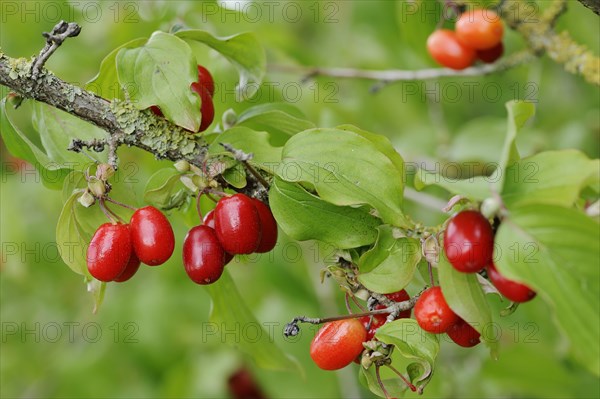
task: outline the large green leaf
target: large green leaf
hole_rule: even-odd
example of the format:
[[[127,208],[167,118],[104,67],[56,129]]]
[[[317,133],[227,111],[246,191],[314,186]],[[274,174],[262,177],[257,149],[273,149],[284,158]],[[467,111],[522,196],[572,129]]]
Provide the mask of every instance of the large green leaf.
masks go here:
[[[300,366],[294,359],[287,355],[274,343],[273,339],[254,316],[239,293],[233,281],[226,270],[217,282],[206,287],[213,301],[210,317],[210,321],[224,331],[237,331],[237,334],[224,334],[225,341],[251,356],[259,367],[276,370],[298,371]]]
[[[190,85],[198,79],[197,64],[189,45],[184,41],[173,35],[162,32],[155,32],[142,47],[130,48],[121,48],[116,55],[116,62],[119,84],[126,89],[130,99],[141,110],[157,104],[167,119],[180,126],[191,131],[197,131],[201,120],[199,96],[190,89]]]
[[[377,234],[376,227],[382,222],[363,209],[344,206],[337,206],[324,201],[303,189],[299,184],[286,182],[277,178],[273,182],[269,195],[270,207],[280,227],[286,234],[295,239],[301,241],[313,239],[331,244],[338,248],[352,248],[371,244],[376,241]]]
[[[439,279],[444,297],[453,311],[470,324],[480,333],[482,339],[490,349],[491,356],[496,358],[498,341],[495,335],[495,329],[492,320],[491,309],[485,298],[485,294],[477,278],[476,274],[459,272],[449,263],[444,254],[442,254],[439,259],[438,268]]]
[[[236,149],[244,151],[246,153],[252,153],[253,157],[250,163],[259,167],[272,174],[281,159],[282,147],[275,147],[269,143],[269,133],[262,131],[256,131],[249,128],[241,127],[234,127],[216,136],[216,137],[209,147],[208,152],[212,155],[224,155],[231,156],[231,154],[224,149],[221,143],[226,143],[231,145]]]
[[[482,176],[477,176],[467,179],[455,179],[442,176],[441,174],[429,172],[420,168],[415,175],[414,180],[414,185],[415,189],[420,190],[430,185],[437,185],[449,191],[450,193],[460,195],[475,200],[482,201],[491,195],[490,187],[491,187],[490,178]]]
[[[406,287],[412,279],[417,265],[420,260],[422,255],[419,240],[405,237],[401,238],[394,238],[393,234],[393,229],[389,226],[380,226],[377,241],[373,248],[363,254],[360,259],[358,264],[360,269],[359,281],[368,289],[380,293],[390,293],[398,291]]]
[[[577,359],[594,374],[600,375],[600,283],[600,225],[577,210],[550,205],[535,204],[512,209],[507,219],[501,225],[495,240],[497,245],[496,264],[500,272],[509,278],[526,283],[536,291],[541,298],[551,304],[554,309],[554,317],[571,342],[572,352]]]
[[[104,98],[109,99],[117,98],[123,100],[125,99],[123,92],[119,84],[116,62],[116,58],[119,51],[123,48],[134,48],[142,46],[147,40],[147,38],[139,38],[130,41],[118,47],[110,52],[101,62],[99,71],[97,75],[85,85],[85,89],[89,90]]]
[[[185,192],[185,188],[180,182],[180,174],[173,168],[163,168],[154,173],[147,181],[144,191],[144,201],[149,204],[161,209],[170,209],[176,205],[175,202],[181,199],[181,197]]]
[[[266,57],[265,52],[253,33],[248,32],[221,38],[216,37],[205,31],[199,30],[183,30],[174,34],[189,44],[192,49],[199,44],[205,44],[216,50],[229,60],[238,70],[240,79],[236,89],[239,101],[252,97],[258,89],[264,76],[266,68]],[[201,58],[196,61],[202,63]]]
[[[320,197],[324,200],[340,206],[369,205],[373,207],[384,222],[399,227],[410,227],[411,223],[407,219],[402,210],[404,181],[405,175],[400,156],[395,152],[389,140],[363,131],[325,128],[304,131],[292,137],[283,148],[281,166],[277,172],[281,179],[292,182],[305,182],[314,186]]]
[[[547,151],[521,160],[506,170],[507,176],[502,193],[503,202],[509,208],[530,204],[550,204],[568,207],[572,206],[579,196],[580,191],[585,187],[591,185],[597,190],[600,176],[600,161],[587,158],[583,153],[575,150],[565,150],[561,151]]]

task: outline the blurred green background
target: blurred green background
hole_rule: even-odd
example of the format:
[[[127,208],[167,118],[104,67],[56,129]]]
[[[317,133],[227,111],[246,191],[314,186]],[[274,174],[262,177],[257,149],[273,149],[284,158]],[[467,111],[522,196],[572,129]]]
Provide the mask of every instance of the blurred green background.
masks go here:
[[[164,266],[156,268],[142,267],[135,279],[121,285],[109,284],[104,303],[97,314],[92,314],[92,301],[79,276],[71,272],[59,258],[53,235],[62,204],[61,192],[45,189],[31,166],[20,164],[3,149],[0,201],[2,255],[0,273],[2,338],[0,360],[0,396],[7,398],[61,397],[70,398],[230,397],[227,379],[241,368],[249,371],[267,398],[308,398],[373,397],[358,384],[356,364],[338,372],[321,372],[310,360],[308,349],[314,329],[306,328],[300,339],[286,341],[281,334],[284,324],[297,315],[331,315],[344,312],[343,295],[332,280],[321,285],[319,275],[327,249],[314,243],[292,243],[283,236],[273,254],[237,261],[228,268],[244,300],[280,347],[297,359],[303,371],[284,372],[259,369],[235,344],[237,334],[243,334],[243,326],[229,333],[207,323],[211,302],[206,289],[191,283],[184,273],[179,255],[187,227],[184,217],[176,212],[170,214],[178,241],[174,257]],[[367,1],[276,1],[270,2],[130,1],[24,2],[2,1],[0,43],[3,52],[12,57],[30,57],[44,45],[41,32],[50,30],[61,19],[78,22],[83,28],[78,38],[68,40],[48,62],[47,67],[65,80],[82,85],[97,73],[102,58],[121,43],[181,24],[223,36],[252,30],[266,49],[269,65],[299,65],[391,69],[415,69],[435,66],[425,51],[425,41],[439,19],[439,2]],[[546,59],[499,74],[486,77],[392,84],[373,94],[369,91],[374,82],[320,78],[303,83],[303,76],[270,69],[260,93],[245,103],[234,103],[235,70],[220,56],[207,50],[206,66],[212,71],[218,88],[215,96],[216,122],[229,107],[239,112],[259,103],[282,101],[293,103],[319,126],[331,126],[348,123],[388,136],[407,162],[422,165],[496,161],[504,130],[506,100],[523,99],[537,103],[537,116],[518,141],[523,156],[547,149],[578,148],[594,158],[599,156],[600,120],[600,91]],[[499,361],[493,361],[483,346],[465,350],[444,340],[436,374],[422,397],[590,398],[600,396],[599,380],[568,358],[568,344],[552,322],[552,311],[541,299],[521,306],[514,315],[497,319],[501,348]],[[129,203],[140,206],[145,182],[154,171],[170,165],[138,150],[120,150],[130,194]],[[600,54],[599,18],[572,0],[556,28],[568,30],[574,38]],[[413,218],[433,225],[445,217],[411,202],[407,205]],[[507,54],[524,47],[523,40],[509,29],[504,37]],[[26,130],[30,124],[26,105],[19,115],[19,124]],[[491,298],[497,311],[507,305]],[[409,293],[416,293],[419,287],[409,287]]]

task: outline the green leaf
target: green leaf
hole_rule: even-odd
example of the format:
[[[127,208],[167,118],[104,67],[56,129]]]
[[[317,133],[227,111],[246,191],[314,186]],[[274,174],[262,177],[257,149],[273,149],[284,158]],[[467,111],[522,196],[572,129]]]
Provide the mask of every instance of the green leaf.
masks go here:
[[[6,105],[6,97],[0,103],[0,132],[3,141],[12,155],[28,162],[38,170],[44,185],[49,188],[56,189],[60,189],[66,176],[71,172],[71,169],[55,162],[41,149],[28,138],[10,119]]]
[[[259,367],[274,370],[301,371],[298,363],[292,358],[284,353],[273,341],[269,334],[254,316],[245,303],[226,269],[223,274],[217,282],[206,287],[213,301],[213,305],[211,310],[210,321],[225,331],[238,331],[247,329],[249,333],[231,334],[226,334],[226,342],[251,356]]]
[[[477,278],[476,274],[470,273],[462,273],[458,271],[449,263],[444,254],[441,254],[438,266],[438,275],[444,297],[453,311],[470,324],[481,334],[481,338],[490,349],[490,353],[493,358],[497,358],[497,350],[498,342],[495,336],[495,330],[492,320],[491,309],[485,298],[485,294]]]
[[[476,161],[488,163],[493,163],[497,162],[498,150],[503,145],[506,134],[506,119],[493,116],[483,116],[469,121],[460,127],[459,130],[453,140],[449,153],[449,159],[456,162],[470,162],[470,165],[474,165]]]
[[[407,389],[406,385],[392,370],[387,367],[380,367],[380,374],[381,380],[388,394],[394,396],[403,396]],[[375,366],[373,366],[366,370],[362,367],[359,368],[359,380],[361,384],[369,389],[373,393],[383,398],[386,397],[378,382],[376,375]]]
[[[257,130],[263,130],[269,132],[274,145],[283,145],[293,135],[302,131],[314,128],[316,126],[311,122],[305,120],[303,115],[292,105],[283,103],[269,103],[267,104],[261,104],[250,108],[241,113],[237,118],[236,126],[245,126]]]
[[[325,128],[307,130],[292,137],[283,148],[281,167],[276,171],[283,180],[294,182],[305,182],[314,186],[320,197],[324,200],[340,206],[371,205],[385,223],[400,227],[410,227],[411,223],[407,219],[402,210],[404,181],[405,177],[402,161],[387,139],[366,132],[360,131]]]
[[[600,315],[598,311],[600,307],[600,269],[597,264],[600,257],[600,229],[599,224],[577,210],[550,205],[536,205],[517,207],[511,210],[507,220],[500,225],[495,241],[497,246],[496,265],[501,273],[508,278],[525,283],[537,292],[539,296],[553,307],[555,320],[571,342],[571,349],[576,359],[598,377],[600,373]]]
[[[451,194],[460,195],[475,200],[482,201],[492,195],[490,190],[491,184],[489,177],[480,176],[476,176],[472,178],[459,180],[442,176],[441,174],[429,172],[420,168],[415,175],[414,180],[414,186],[416,190],[421,190],[427,186],[436,185],[448,190]]]
[[[437,336],[424,331],[418,325],[415,319],[400,319],[385,324],[376,331],[375,337],[379,340],[387,344],[392,344],[396,347],[392,355],[393,359],[392,365],[395,365],[395,357],[400,357],[408,361],[407,370],[411,378],[411,382],[419,387],[423,388],[431,378],[434,370],[435,360],[439,351],[439,340]]]
[[[233,167],[229,168],[223,172],[222,176],[227,183],[236,188],[241,188],[245,187],[247,183],[246,174],[244,166],[240,163],[235,163]]]
[[[417,239],[404,237],[402,238],[394,238],[393,228],[384,225],[378,227],[378,238],[373,248],[363,254],[360,259],[358,264],[360,271],[359,280],[367,289],[381,293],[392,293],[400,290],[406,287],[411,281],[417,266],[421,258],[421,245]]]
[[[199,96],[190,89],[190,85],[198,80],[197,63],[188,44],[176,36],[162,32],[155,32],[142,47],[130,48],[121,48],[116,55],[117,72],[120,85],[126,89],[131,100],[138,109],[145,109],[153,105],[158,105],[165,117],[174,123],[190,131],[197,131],[201,120]]]
[[[504,181],[506,176],[505,172],[508,167],[519,161],[520,157],[516,145],[516,139],[519,129],[523,127],[526,122],[535,114],[535,104],[522,101],[511,101],[505,104],[508,114],[508,118],[507,133],[497,169],[497,177],[494,188],[496,192],[501,192],[504,185]]]
[[[253,33],[248,32],[222,38],[216,37],[205,31],[199,30],[182,30],[174,34],[189,44],[192,49],[199,44],[205,44],[222,54],[226,58],[237,68],[240,78],[239,82],[236,88],[237,96],[238,100],[244,100],[253,96],[256,92],[262,82],[266,69],[266,57],[265,52]],[[196,63],[202,63],[201,57]]]
[[[275,167],[280,163],[282,148],[272,146],[269,142],[269,133],[262,131],[255,131],[246,127],[234,127],[218,135],[211,144],[208,150],[209,154],[214,156],[221,155],[231,156],[231,154],[224,149],[221,143],[227,143],[231,145],[235,148],[243,151],[246,153],[252,153],[253,157],[250,163],[272,174]]]
[[[88,244],[91,240],[92,235],[81,225],[76,215],[76,209],[79,205],[77,199],[81,196],[81,192],[73,192],[64,205],[58,220],[56,231],[56,242],[62,259],[74,272],[91,278],[87,269],[86,258],[86,252]]]
[[[149,179],[144,190],[144,201],[149,204],[161,209],[172,209],[174,199],[179,196],[181,191],[186,189],[180,183],[180,174],[173,168],[163,168],[154,173]]]
[[[123,92],[119,84],[117,69],[116,58],[119,51],[124,48],[128,48],[129,49],[139,47],[145,44],[148,38],[137,38],[122,45],[111,51],[101,62],[99,71],[97,75],[85,85],[85,89],[93,92],[106,99],[125,99]]]
[[[583,153],[575,150],[565,150],[561,151],[547,151],[521,160],[507,169],[502,198],[505,205],[510,208],[531,204],[545,204],[569,207],[573,205],[578,198],[581,190],[587,186],[598,187],[600,176],[600,161],[587,158]]]
[[[269,201],[271,209],[279,225],[284,232],[295,240],[301,241],[313,239],[331,244],[338,248],[347,249],[371,244],[376,241],[377,234],[376,227],[382,222],[363,209],[333,205],[306,191],[299,184],[289,183],[275,177],[269,195]]]

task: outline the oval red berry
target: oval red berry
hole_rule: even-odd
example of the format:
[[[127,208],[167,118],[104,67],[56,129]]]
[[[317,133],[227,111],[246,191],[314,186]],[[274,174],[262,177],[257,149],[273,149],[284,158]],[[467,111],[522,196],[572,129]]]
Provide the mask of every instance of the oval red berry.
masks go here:
[[[487,268],[488,277],[492,283],[498,290],[501,294],[511,301],[520,303],[529,301],[535,297],[537,294],[526,285],[506,278],[499,272],[493,263],[490,263]]]
[[[113,280],[116,282],[124,282],[132,278],[138,270],[141,263],[133,251],[132,252],[130,258],[126,267],[122,273],[118,277]]]
[[[465,347],[471,347],[475,346],[480,343],[480,333],[476,331],[473,327],[461,318],[454,324],[450,326],[446,333],[454,342],[460,346]]]
[[[213,97],[215,91],[214,80],[211,74],[205,67],[199,65],[197,66],[198,74],[198,81],[199,85],[205,88],[211,97]]]
[[[133,247],[136,255],[140,261],[148,265],[153,266],[162,264],[170,258],[174,250],[175,240],[173,231],[170,223],[163,213],[151,206],[138,209],[132,216],[130,222]]]
[[[256,207],[251,199],[243,194],[237,194],[227,197],[223,197],[218,203],[214,211],[215,232],[225,251],[234,254],[249,254],[255,252],[260,244],[261,236],[261,228],[260,219]]]
[[[258,199],[252,198],[253,202],[256,207],[260,221],[261,227],[261,240],[259,245],[255,252],[260,253],[265,253],[271,251],[276,245],[278,233],[277,224],[269,207],[264,203]]]
[[[462,211],[452,218],[448,224],[444,234],[444,250],[448,260],[457,271],[468,273],[475,273],[480,271],[491,262],[493,251],[493,241],[494,237],[492,228],[489,222],[481,213],[474,211]]]
[[[225,264],[225,253],[213,229],[205,225],[201,225],[193,228],[189,231],[184,240],[183,249],[183,262],[186,272],[192,281],[204,285],[213,283],[219,279],[222,274]]]
[[[450,326],[457,322],[459,318],[452,310],[447,303],[443,295],[440,287],[436,286],[428,289],[421,294],[416,303],[414,309],[415,317],[419,325],[426,331],[433,333],[442,333],[447,331]]]
[[[343,368],[352,362],[363,350],[362,343],[366,340],[367,332],[361,322],[356,319],[346,319],[327,323],[319,330],[311,342],[310,351],[310,356],[319,368],[326,370],[335,370]]]
[[[191,89],[199,95],[201,102],[201,106],[200,110],[201,114],[201,122],[199,127],[198,132],[204,131],[210,126],[214,119],[214,104],[212,98],[209,93],[207,89],[196,82],[191,84]]]
[[[427,38],[427,47],[428,51],[434,60],[443,66],[457,70],[462,70],[472,65],[475,60],[476,55],[473,49],[462,44],[457,38],[455,32],[448,30],[436,30]]]
[[[124,224],[116,224],[106,223],[99,227],[92,238],[86,254],[87,266],[88,270],[92,276],[98,280],[106,282],[112,281],[121,275],[128,264],[132,251],[132,246],[129,226]]]

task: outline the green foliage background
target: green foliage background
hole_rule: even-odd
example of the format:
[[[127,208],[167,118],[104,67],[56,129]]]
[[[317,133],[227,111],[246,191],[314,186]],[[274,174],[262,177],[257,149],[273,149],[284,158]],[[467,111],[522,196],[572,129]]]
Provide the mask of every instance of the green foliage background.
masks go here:
[[[14,173],[14,160],[3,150],[0,201],[2,256],[0,283],[2,335],[0,361],[0,395],[8,397],[227,397],[226,378],[242,365],[247,365],[270,397],[372,397],[358,385],[355,365],[336,373],[319,371],[312,363],[307,352],[314,329],[306,328],[300,340],[284,341],[280,330],[295,315],[331,315],[343,312],[342,294],[332,280],[320,285],[319,271],[330,249],[312,243],[296,244],[283,237],[273,254],[234,262],[228,269],[244,301],[261,323],[272,323],[275,343],[298,360],[300,368],[285,372],[260,368],[235,346],[234,333],[207,336],[210,302],[207,290],[188,281],[179,258],[188,216],[172,212],[177,242],[175,255],[164,267],[143,267],[137,277],[124,285],[109,284],[101,310],[94,316],[90,296],[82,289],[81,276],[72,273],[61,260],[52,241],[63,200],[60,192],[46,189],[31,168]],[[598,90],[545,59],[498,75],[476,78],[398,83],[371,95],[371,82],[322,78],[303,84],[299,75],[270,71],[259,93],[245,103],[235,103],[236,71],[221,57],[207,50],[205,63],[217,81],[215,101],[217,119],[230,107],[239,113],[251,105],[285,100],[299,107],[317,126],[330,127],[347,123],[388,136],[408,164],[489,161],[498,159],[506,123],[504,103],[514,98],[536,102],[536,117],[517,139],[522,157],[548,149],[578,148],[594,159],[599,156],[600,120]],[[0,46],[10,56],[30,57],[44,45],[40,32],[47,31],[61,18],[79,22],[83,29],[78,38],[68,40],[50,60],[47,67],[65,80],[83,85],[97,73],[101,61],[114,47],[179,23],[224,36],[252,30],[266,49],[269,64],[293,64],[384,69],[398,68],[415,69],[435,66],[425,52],[425,39],[438,22],[435,13],[416,12],[403,1],[275,2],[271,4],[240,2],[237,7],[248,14],[218,8],[214,2],[79,2],[2,2]],[[510,317],[497,319],[500,336],[499,361],[492,360],[483,344],[469,351],[442,340],[436,373],[423,397],[599,397],[599,381],[568,357],[567,345],[552,321],[550,308],[540,299],[522,306]],[[170,165],[138,150],[121,150],[123,176],[130,193],[127,202],[140,206],[145,183],[154,171]],[[575,2],[569,2],[569,10],[559,21],[557,29],[568,29],[574,38],[600,54],[598,17]],[[408,201],[406,205],[413,219],[436,225],[445,217]],[[505,44],[508,55],[524,46],[520,37],[507,30]],[[91,324],[100,327],[101,337],[94,343],[96,328],[83,329]],[[492,305],[496,313],[506,305],[494,298]],[[54,341],[53,322],[60,326],[61,337]],[[72,340],[66,323],[76,323]],[[573,291],[573,312],[577,311],[577,293]],[[257,344],[257,350],[271,350],[269,345]],[[25,130],[29,122],[24,116],[19,122]],[[427,188],[429,193],[440,194],[439,188]]]

